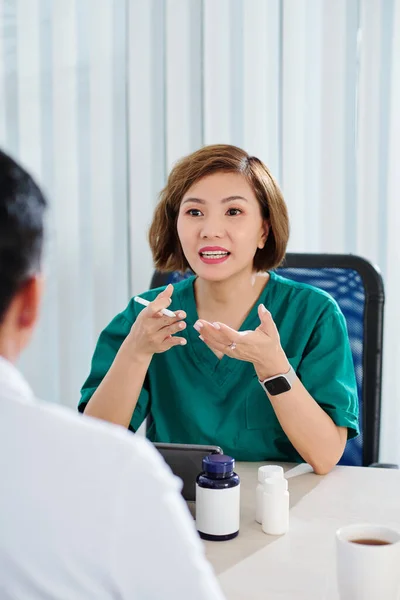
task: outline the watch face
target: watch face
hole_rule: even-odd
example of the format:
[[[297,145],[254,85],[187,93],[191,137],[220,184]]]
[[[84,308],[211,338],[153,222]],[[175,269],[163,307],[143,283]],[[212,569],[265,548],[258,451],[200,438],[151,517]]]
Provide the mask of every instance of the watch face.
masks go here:
[[[272,380],[264,383],[264,385],[269,394],[273,396],[289,391],[291,388],[291,386],[287,379],[283,376],[278,376]]]

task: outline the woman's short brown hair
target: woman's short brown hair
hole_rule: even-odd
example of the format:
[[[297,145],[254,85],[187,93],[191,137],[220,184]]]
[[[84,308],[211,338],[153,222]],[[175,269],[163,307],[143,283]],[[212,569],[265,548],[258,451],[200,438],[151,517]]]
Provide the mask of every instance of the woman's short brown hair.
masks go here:
[[[161,271],[185,271],[191,268],[184,255],[177,233],[177,222],[181,201],[191,186],[201,179],[217,172],[231,172],[243,175],[251,186],[261,207],[262,217],[269,221],[270,227],[267,240],[263,249],[258,249],[254,258],[254,270],[263,271],[277,267],[282,261],[285,255],[289,234],[289,222],[287,208],[281,190],[266,166],[257,158],[249,155],[243,150],[232,145],[208,145],[176,162],[169,176],[167,183],[160,196],[149,232],[149,237],[155,268]]]

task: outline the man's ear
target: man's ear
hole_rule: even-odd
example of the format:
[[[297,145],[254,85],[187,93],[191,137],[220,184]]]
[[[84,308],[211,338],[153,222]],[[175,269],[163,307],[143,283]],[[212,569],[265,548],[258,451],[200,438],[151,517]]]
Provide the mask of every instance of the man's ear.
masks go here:
[[[39,312],[43,290],[43,279],[41,275],[35,275],[28,279],[23,285],[19,291],[17,300],[18,306],[18,312],[17,316],[18,322],[18,327],[22,330],[31,330],[35,325],[39,316]]]
[[[0,333],[2,333],[0,342],[2,355],[12,362],[15,362],[20,354],[30,341],[38,319],[43,287],[43,279],[40,274],[31,277],[22,284],[14,296],[7,310],[2,322]]]

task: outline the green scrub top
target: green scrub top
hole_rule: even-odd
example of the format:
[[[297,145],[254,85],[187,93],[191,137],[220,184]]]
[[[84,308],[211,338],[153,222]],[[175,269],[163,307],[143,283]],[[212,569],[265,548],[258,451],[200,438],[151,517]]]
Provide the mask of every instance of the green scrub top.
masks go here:
[[[187,314],[187,328],[178,335],[187,338],[187,344],[153,356],[138,402],[131,419],[131,427],[135,432],[149,413],[153,419],[146,436],[152,441],[220,445],[225,453],[239,460],[256,461],[302,461],[281,427],[267,395],[259,383],[252,364],[224,356],[221,360],[206,346],[193,326],[198,318],[194,293],[194,276],[174,285],[171,310],[183,309]],[[355,376],[345,319],[335,301],[326,293],[311,286],[295,282],[272,273],[259,299],[242,325],[241,330],[255,329],[259,324],[257,304],[263,302],[271,313],[279,331],[281,344],[291,365],[310,394],[337,425],[348,428],[348,439],[358,435],[358,400]],[[116,316],[100,335],[93,357],[90,373],[82,389],[79,410],[83,411],[85,406],[110,367],[118,350],[143,307],[132,299],[125,310]],[[141,294],[142,298],[152,301],[164,287]]]

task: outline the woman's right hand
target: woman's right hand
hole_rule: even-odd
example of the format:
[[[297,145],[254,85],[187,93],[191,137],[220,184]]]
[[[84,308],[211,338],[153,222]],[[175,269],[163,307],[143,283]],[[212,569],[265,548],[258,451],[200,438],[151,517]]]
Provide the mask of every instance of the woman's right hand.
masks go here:
[[[153,354],[164,352],[177,345],[184,345],[187,343],[185,338],[172,335],[186,329],[186,323],[182,320],[187,317],[184,311],[174,311],[177,317],[170,317],[162,314],[161,310],[168,307],[171,302],[171,298],[173,291],[173,287],[170,283],[148,306],[141,311],[131,329],[131,330],[124,343],[135,357],[151,358]]]

